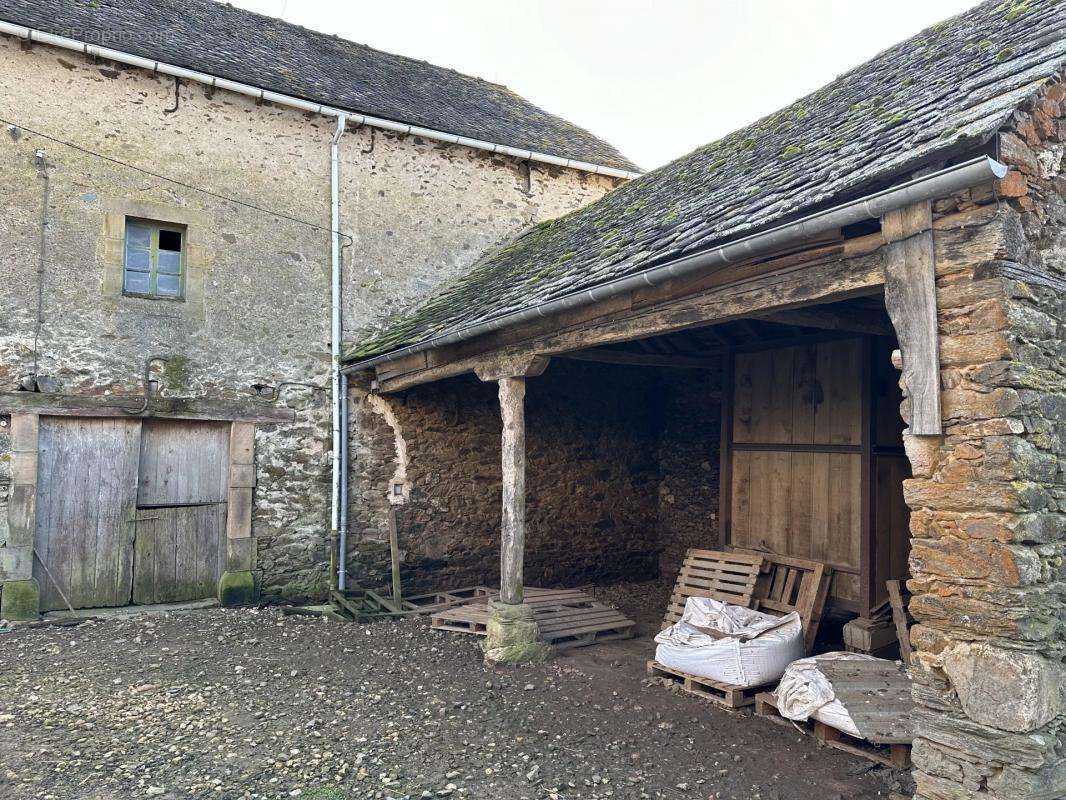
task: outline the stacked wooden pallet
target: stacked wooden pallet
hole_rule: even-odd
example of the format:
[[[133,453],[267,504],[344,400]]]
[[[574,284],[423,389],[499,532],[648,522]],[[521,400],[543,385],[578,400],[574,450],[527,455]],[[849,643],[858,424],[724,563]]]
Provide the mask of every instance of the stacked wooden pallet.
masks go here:
[[[334,590],[331,594],[332,603],[344,614],[357,621],[368,621],[390,617],[423,616],[465,604],[488,596],[493,590],[483,586],[472,586],[463,588],[404,597],[398,602],[386,593],[362,588],[352,589],[342,592]]]
[[[692,549],[687,554],[668,604],[662,627],[666,629],[679,620],[689,597],[709,597],[729,604],[754,608],[771,614],[782,615],[795,611],[799,614],[803,626],[805,647],[808,653],[814,642],[828,593],[832,569],[818,562],[750,551],[729,552]],[[728,708],[736,708],[753,705],[757,694],[765,687],[739,687],[677,670],[653,660],[646,663],[649,676],[674,684],[688,692]]]
[[[591,645],[605,641],[632,637],[635,623],[617,611],[578,589],[548,589],[527,586],[524,590],[524,602],[531,606],[541,639],[559,650]],[[498,592],[492,592],[467,603],[433,613],[431,619],[432,628],[486,636],[489,615],[488,600],[498,596]]]

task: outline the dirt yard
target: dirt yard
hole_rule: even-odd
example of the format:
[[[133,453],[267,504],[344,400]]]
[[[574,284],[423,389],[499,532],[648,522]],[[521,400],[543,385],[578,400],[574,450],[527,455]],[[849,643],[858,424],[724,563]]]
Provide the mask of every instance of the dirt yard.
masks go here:
[[[835,800],[887,797],[908,777],[834,750],[820,749],[812,740],[746,713],[729,713],[646,681],[641,667],[652,646],[648,639],[606,644],[577,651],[540,667],[495,672],[484,668],[474,638],[430,630],[425,620],[358,625],[282,615],[279,610],[211,610],[0,632],[0,798],[74,800],[301,797],[307,800],[461,797],[494,800],[557,798],[690,798],[782,800]]]

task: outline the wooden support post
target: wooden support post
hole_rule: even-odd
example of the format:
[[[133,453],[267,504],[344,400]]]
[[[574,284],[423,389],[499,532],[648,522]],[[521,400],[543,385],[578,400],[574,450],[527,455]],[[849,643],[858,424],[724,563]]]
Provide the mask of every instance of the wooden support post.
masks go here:
[[[523,565],[525,530],[525,432],[524,411],[525,377],[504,377],[499,380],[499,398],[503,423],[502,444],[502,515],[501,538],[501,599],[503,603],[518,604],[523,603]]]
[[[902,375],[910,403],[909,433],[913,435],[938,435],[942,433],[940,397],[940,372],[936,301],[934,250],[930,202],[926,201],[887,213],[882,220],[882,229],[887,245],[884,258],[885,284],[885,303],[899,341],[903,364]]]
[[[548,363],[547,358],[536,356],[516,361],[495,362],[479,366],[476,371],[483,381],[497,381],[502,423],[502,442],[501,589],[499,601],[490,601],[485,646],[485,663],[528,663],[545,659],[550,649],[540,639],[532,607],[523,603],[523,571],[525,528],[525,432],[524,415],[525,377],[542,374]]]
[[[389,539],[391,563],[392,591],[392,598],[398,609],[402,609],[402,592],[400,568],[400,558],[398,536],[397,509],[395,505],[390,505],[388,516]]]

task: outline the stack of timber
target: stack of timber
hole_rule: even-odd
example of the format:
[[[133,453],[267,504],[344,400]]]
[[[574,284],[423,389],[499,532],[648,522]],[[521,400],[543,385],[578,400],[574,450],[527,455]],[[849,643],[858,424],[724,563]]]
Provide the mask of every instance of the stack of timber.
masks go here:
[[[805,648],[808,653],[813,644],[827,599],[832,573],[831,568],[822,563],[772,554],[742,550],[730,552],[689,549],[670,599],[662,626],[664,630],[680,620],[688,597],[708,597],[727,603],[755,609],[780,616],[796,611],[803,625]],[[757,695],[764,687],[741,687],[680,671],[651,660],[646,665],[648,675],[665,683],[675,685],[687,692],[730,709],[754,705]]]
[[[764,692],[756,695],[756,713],[779,723],[803,729],[825,745],[861,756],[890,767],[907,768],[910,763],[910,752],[913,735],[911,683],[902,665],[898,662],[879,660],[824,661],[818,666],[830,682],[837,700],[844,706],[861,736],[857,737],[813,719],[801,724],[782,717],[777,709],[776,699],[772,693]]]
[[[558,650],[587,646],[610,640],[632,637],[635,622],[579,589],[548,589],[533,587],[524,587],[524,602],[532,608],[541,639]],[[498,591],[493,590],[466,603],[436,612],[431,616],[431,626],[436,629],[484,636],[487,632],[489,614],[488,601],[499,596]]]
[[[369,589],[357,588],[342,592],[335,590],[331,592],[332,603],[344,615],[356,621],[363,622],[392,617],[424,616],[485,598],[493,592],[485,586],[473,586],[406,597],[397,602],[389,594]]]

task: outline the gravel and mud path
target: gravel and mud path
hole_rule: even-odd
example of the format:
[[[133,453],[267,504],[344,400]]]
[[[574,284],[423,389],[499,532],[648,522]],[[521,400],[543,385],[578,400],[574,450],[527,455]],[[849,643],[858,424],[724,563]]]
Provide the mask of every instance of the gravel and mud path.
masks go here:
[[[810,739],[746,713],[729,713],[646,681],[642,664],[653,646],[648,639],[611,643],[572,652],[543,666],[502,671],[486,670],[473,637],[432,631],[424,620],[357,625],[281,614],[279,610],[210,610],[94,621],[75,627],[44,627],[0,633],[0,799],[107,800],[213,798],[303,798],[309,800],[460,797],[493,800],[564,798],[695,798],[721,800],[862,800],[889,796],[906,777],[837,751],[821,749]]]

